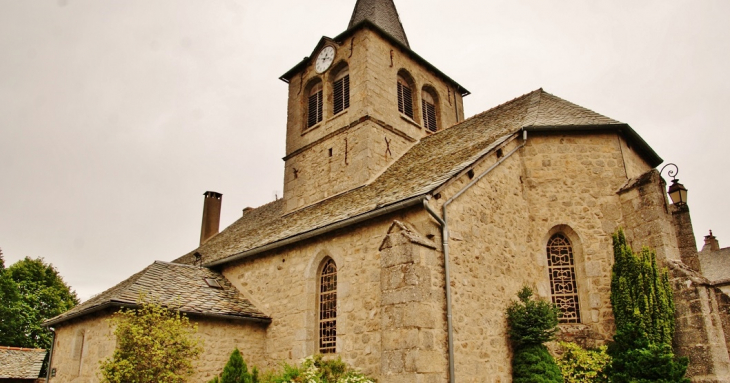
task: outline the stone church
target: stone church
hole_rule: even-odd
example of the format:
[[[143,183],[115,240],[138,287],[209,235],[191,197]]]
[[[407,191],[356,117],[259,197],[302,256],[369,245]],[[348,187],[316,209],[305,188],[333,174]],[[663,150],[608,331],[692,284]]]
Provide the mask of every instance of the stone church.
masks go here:
[[[466,119],[461,101],[470,91],[412,51],[392,0],[357,0],[348,28],[335,38],[322,37],[309,56],[280,77],[289,86],[283,198],[257,208],[245,208],[240,219],[218,232],[222,194],[205,192],[200,247],[171,262],[156,261],[128,279],[44,324],[55,332],[49,372],[49,382],[98,382],[98,362],[111,355],[115,346],[107,318],[121,307],[134,307],[141,292],[188,315],[197,324],[204,349],[191,381],[203,382],[220,372],[234,346],[240,348],[248,363],[267,369],[317,353],[336,356],[383,382],[511,382],[510,349],[506,332],[505,308],[523,285],[532,286],[540,297],[555,302],[561,310],[560,337],[592,347],[610,341],[614,328],[609,296],[612,256],[611,234],[621,226],[635,249],[650,245],[671,273],[677,302],[677,352],[691,358],[690,374],[695,382],[730,381],[727,337],[730,301],[718,282],[703,277],[686,205],[674,205],[667,199],[666,185],[655,168],[664,161],[630,126],[538,89]]]

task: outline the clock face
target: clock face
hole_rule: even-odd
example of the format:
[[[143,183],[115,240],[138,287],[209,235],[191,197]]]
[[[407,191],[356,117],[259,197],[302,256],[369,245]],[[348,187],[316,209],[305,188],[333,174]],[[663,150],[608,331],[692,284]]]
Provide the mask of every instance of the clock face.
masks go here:
[[[329,68],[333,61],[335,56],[335,50],[333,46],[327,46],[322,49],[317,57],[315,65],[315,69],[317,73],[323,73]]]

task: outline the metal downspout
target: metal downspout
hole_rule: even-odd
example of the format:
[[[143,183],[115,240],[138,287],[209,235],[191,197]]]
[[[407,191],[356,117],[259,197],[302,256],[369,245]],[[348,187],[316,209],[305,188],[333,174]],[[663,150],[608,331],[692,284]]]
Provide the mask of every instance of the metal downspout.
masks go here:
[[[423,205],[426,210],[439,224],[441,228],[442,244],[442,248],[444,256],[444,264],[446,292],[447,332],[449,375],[449,383],[456,383],[455,377],[453,337],[452,308],[449,259],[448,234],[447,206],[485,176],[525,145],[527,138],[527,132],[523,130],[523,142],[512,150],[486,170],[475,178],[468,184],[445,202],[442,206],[442,217],[439,217],[437,213],[432,209],[428,203],[428,199],[423,199]]]
[[[50,382],[51,373],[52,365],[53,354],[55,343],[56,333],[54,328],[52,327],[48,327],[48,329],[52,332],[53,336],[52,337],[52,341],[50,349],[49,359],[47,369],[46,383]]]

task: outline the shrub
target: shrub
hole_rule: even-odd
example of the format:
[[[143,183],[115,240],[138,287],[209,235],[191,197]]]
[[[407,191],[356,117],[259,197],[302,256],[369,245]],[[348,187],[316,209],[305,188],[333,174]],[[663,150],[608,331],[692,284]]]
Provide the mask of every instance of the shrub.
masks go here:
[[[563,382],[561,371],[557,364],[544,345],[540,344],[538,345],[528,345],[516,350],[512,361],[513,377],[513,383],[546,383]]]
[[[188,318],[178,312],[171,311],[156,303],[146,302],[141,298],[141,306],[136,309],[123,309],[114,314],[111,321],[115,326],[114,334],[118,343],[112,357],[101,362],[100,369],[104,382],[117,383],[127,382],[148,383],[182,383],[193,373],[192,360],[198,357],[201,349],[193,335],[197,330],[196,326],[189,324]]]
[[[282,372],[270,371],[259,376],[255,366],[253,369],[252,378],[251,383],[375,383],[375,380],[351,368],[338,357],[337,359],[325,360],[322,355],[314,355],[304,359],[301,365],[291,365],[284,363],[282,367]],[[208,383],[214,383],[225,382],[223,375],[220,380],[214,379]],[[245,365],[242,358],[241,362]],[[248,381],[238,381],[241,382],[250,382]],[[233,353],[231,357],[233,360]]]
[[[256,367],[253,368],[251,373],[249,373],[247,365],[237,347],[231,354],[229,360],[225,366],[220,377],[216,377],[207,383],[259,383],[258,375],[259,373]]]
[[[577,383],[587,382],[608,383],[608,378],[606,369],[609,364],[611,359],[607,353],[607,349],[604,345],[597,349],[587,350],[572,342],[559,342],[560,346],[563,352],[556,362],[560,368],[564,379],[566,383]]]
[[[553,339],[557,330],[558,316],[558,308],[553,304],[543,300],[532,300],[533,291],[525,285],[518,294],[519,301],[512,301],[507,310],[508,333],[514,348],[514,354],[512,362],[513,383],[544,383],[563,382],[559,368],[543,343]]]
[[[675,358],[671,346],[675,326],[673,297],[667,271],[658,269],[655,252],[645,247],[636,256],[626,241],[623,231],[619,229],[613,236],[614,261],[611,284],[611,302],[615,319],[616,331],[613,342],[608,349],[608,353],[612,358],[612,363],[607,372],[613,383],[657,381],[662,382],[690,382],[684,377],[689,361],[685,358]]]

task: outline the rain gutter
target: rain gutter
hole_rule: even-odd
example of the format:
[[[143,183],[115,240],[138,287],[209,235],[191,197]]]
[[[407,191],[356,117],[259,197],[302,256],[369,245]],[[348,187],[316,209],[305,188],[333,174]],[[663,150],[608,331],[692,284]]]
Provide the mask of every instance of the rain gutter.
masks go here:
[[[449,238],[448,229],[447,209],[448,205],[497,167],[512,155],[524,146],[527,140],[527,131],[523,129],[523,141],[516,147],[483,172],[477,176],[468,184],[442,204],[442,213],[441,217],[432,209],[428,203],[428,198],[423,199],[423,205],[426,210],[439,224],[441,228],[442,248],[444,259],[444,263],[446,294],[447,328],[448,354],[449,376],[449,383],[456,383],[455,377],[453,335],[452,308],[449,253],[448,238]]]

